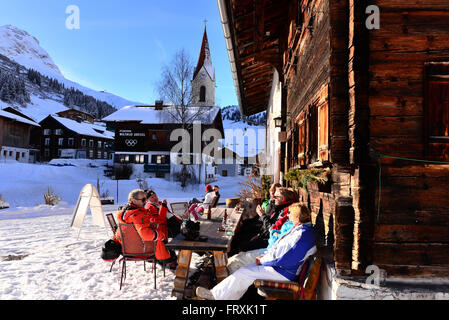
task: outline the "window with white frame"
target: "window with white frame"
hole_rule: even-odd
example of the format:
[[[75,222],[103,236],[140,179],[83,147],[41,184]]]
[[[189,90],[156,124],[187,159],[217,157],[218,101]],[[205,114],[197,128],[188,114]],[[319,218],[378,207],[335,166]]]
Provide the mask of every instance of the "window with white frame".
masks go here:
[[[51,129],[44,129],[44,135],[50,135],[51,133]]]
[[[93,158],[93,150],[89,150],[89,158]]]
[[[144,155],[135,155],[135,163],[138,164],[143,164],[144,162]]]
[[[94,146],[94,142],[91,138],[91,140],[89,140],[89,147],[93,147]]]
[[[64,140],[64,138],[58,138],[58,146],[63,146]]]
[[[74,138],[68,138],[68,146],[74,146]]]
[[[55,129],[55,135],[62,135],[62,129]]]
[[[129,155],[121,154],[120,157],[120,162],[123,163],[129,163]]]
[[[49,146],[50,144],[50,138],[45,138],[44,144],[45,146]]]
[[[97,146],[99,147],[97,148],[102,148],[102,141],[98,141]]]
[[[86,139],[83,138],[81,141],[81,146],[84,147],[86,146]]]
[[[97,159],[101,159],[102,157],[102,153],[103,152],[99,151],[97,153]]]

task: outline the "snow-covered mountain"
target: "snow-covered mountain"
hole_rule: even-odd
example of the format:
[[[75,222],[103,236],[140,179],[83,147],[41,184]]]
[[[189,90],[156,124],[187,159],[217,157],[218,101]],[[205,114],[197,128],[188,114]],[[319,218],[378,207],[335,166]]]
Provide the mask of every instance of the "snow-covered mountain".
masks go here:
[[[7,101],[0,99],[0,109],[8,106],[12,106],[32,117],[37,121],[41,120],[50,113],[61,111],[68,108],[64,103],[64,98],[63,90],[53,90],[49,87],[54,86],[56,82],[68,89],[73,88],[73,91],[78,91],[99,101],[104,102],[117,109],[127,105],[140,103],[128,100],[110,93],[97,91],[83,86],[70,80],[66,79],[45,49],[41,47],[38,40],[27,32],[11,25],[0,26],[0,72],[3,72],[3,77],[7,76],[25,81],[25,85],[26,89],[29,93],[29,98],[26,104],[12,101]],[[41,76],[46,77],[41,83],[37,81],[29,81],[29,70],[36,70]]]
[[[51,76],[56,75],[64,77],[49,55],[40,45],[38,40],[34,37],[30,35],[25,31],[11,25],[0,26],[0,54],[5,56],[23,66],[27,68],[36,70],[42,73]]]

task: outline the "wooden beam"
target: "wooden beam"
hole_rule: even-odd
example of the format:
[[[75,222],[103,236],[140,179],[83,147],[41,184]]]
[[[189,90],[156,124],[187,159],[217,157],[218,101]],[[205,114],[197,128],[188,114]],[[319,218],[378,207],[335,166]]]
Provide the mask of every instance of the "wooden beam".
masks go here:
[[[449,243],[449,226],[433,226],[411,225],[376,225],[374,233],[374,241],[379,242],[398,242],[402,243],[407,242],[442,242]]]

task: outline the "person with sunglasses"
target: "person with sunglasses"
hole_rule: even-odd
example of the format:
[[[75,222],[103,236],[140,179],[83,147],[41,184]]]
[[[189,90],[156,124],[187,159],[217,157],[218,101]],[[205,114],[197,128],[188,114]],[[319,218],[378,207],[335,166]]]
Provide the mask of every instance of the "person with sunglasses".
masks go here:
[[[170,258],[170,252],[165,247],[163,241],[166,240],[165,236],[163,232],[158,232],[153,223],[150,216],[144,206],[147,199],[144,191],[140,189],[136,189],[129,192],[127,205],[118,212],[117,217],[118,223],[134,224],[136,229],[143,241],[156,241],[156,250],[155,255],[157,260],[165,260]],[[119,228],[114,236],[113,240],[121,243]]]

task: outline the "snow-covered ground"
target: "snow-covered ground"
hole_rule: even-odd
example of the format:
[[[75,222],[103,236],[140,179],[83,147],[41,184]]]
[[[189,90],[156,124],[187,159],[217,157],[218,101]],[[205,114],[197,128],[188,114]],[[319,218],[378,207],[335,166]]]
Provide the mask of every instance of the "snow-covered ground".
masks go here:
[[[159,265],[157,269],[157,289],[154,289],[153,276],[148,265],[145,273],[142,263],[129,263],[124,287],[119,291],[119,271],[117,263],[110,274],[109,270],[110,264],[103,261],[100,257],[101,249],[104,243],[112,234],[108,228],[94,226],[89,212],[86,217],[81,230],[70,228],[73,211],[80,191],[84,185],[89,183],[96,185],[98,176],[104,190],[108,189],[112,197],[116,198],[117,185],[115,181],[102,177],[102,167],[92,168],[85,165],[59,167],[45,164],[25,164],[13,161],[0,163],[0,194],[12,208],[0,210],[0,300],[15,299],[49,300],[86,299],[104,300],[109,299],[131,299],[135,300],[152,299],[175,299],[170,295],[173,288],[174,272],[167,269],[165,278]],[[153,178],[147,180],[148,185],[155,189],[161,198],[166,198],[169,202],[187,201],[193,197],[200,197],[204,194],[203,185],[182,191],[178,184],[161,179]],[[219,177],[215,184],[221,187],[221,201],[237,195],[242,177]],[[129,191],[138,187],[136,180],[119,181],[119,203],[124,204]],[[55,207],[44,205],[43,195],[49,187],[61,197],[61,202]],[[103,213],[115,212],[117,205],[104,205]],[[192,258],[191,272],[195,271],[195,263],[199,258],[195,253]]]

